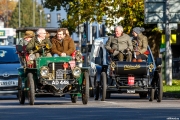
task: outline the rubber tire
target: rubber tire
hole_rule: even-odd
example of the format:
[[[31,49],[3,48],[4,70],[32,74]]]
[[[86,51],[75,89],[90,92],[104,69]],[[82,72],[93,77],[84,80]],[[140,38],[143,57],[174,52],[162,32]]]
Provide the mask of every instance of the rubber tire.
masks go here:
[[[149,101],[153,101],[154,100],[155,90],[156,89],[151,89],[150,92],[150,96]]]
[[[104,72],[101,73],[100,87],[100,95],[101,101],[105,101],[107,88],[107,82],[106,73]]]
[[[22,89],[22,80],[20,76],[18,76],[18,88],[22,90],[18,90],[18,96],[19,102],[20,104],[24,104],[25,102],[25,93]]]
[[[98,100],[99,98],[99,82],[97,82],[96,78],[97,78],[95,74],[94,81],[94,87],[95,87],[93,91],[94,93],[94,100]]]
[[[147,93],[139,93],[139,95],[140,99],[144,99],[147,98]]]
[[[76,103],[78,98],[78,96],[69,95],[71,96],[71,99],[72,103]]]
[[[106,99],[110,99],[111,95],[111,93],[107,91],[106,94]]]
[[[28,97],[29,103],[30,105],[34,105],[35,95],[35,90],[34,83],[33,74],[32,73],[28,73],[27,78],[28,76],[27,83],[27,87],[31,90],[27,91],[28,93]]]
[[[92,89],[89,90],[89,97],[94,97],[94,92],[93,91],[94,87],[93,89],[92,86],[93,83],[91,83],[91,78],[89,76],[89,85],[91,86],[88,86],[92,88]]]
[[[157,102],[161,102],[163,95],[163,83],[161,73],[158,73],[158,78],[156,86],[157,85],[156,93],[157,91],[157,97],[156,95],[157,99],[156,97],[157,101]]]
[[[89,95],[89,75],[86,71],[84,74],[82,86],[82,102],[83,104],[87,104],[88,103]]]

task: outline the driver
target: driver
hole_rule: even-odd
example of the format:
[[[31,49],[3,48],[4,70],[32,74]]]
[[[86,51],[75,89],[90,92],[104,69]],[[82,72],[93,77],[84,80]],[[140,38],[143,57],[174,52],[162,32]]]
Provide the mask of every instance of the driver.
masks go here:
[[[132,53],[130,52],[133,48],[131,39],[130,39],[129,35],[128,35],[124,33],[123,32],[123,28],[122,26],[118,26],[116,27],[115,28],[115,35],[111,36],[109,36],[109,38],[107,42],[106,43],[105,47],[113,56],[117,56],[119,60],[119,61],[123,61],[124,57],[125,55],[126,57],[126,61],[131,61],[132,57]]]
[[[33,39],[28,43],[26,47],[26,51],[30,52],[31,50],[34,51],[36,58],[40,57],[43,53],[43,47],[45,51],[45,55],[48,57],[51,57],[52,56],[50,52],[50,50],[52,46],[51,42],[50,41],[46,36],[46,30],[43,28],[39,28],[36,33],[37,33],[37,36],[33,37]]]
[[[66,55],[70,56],[75,50],[75,45],[73,40],[67,33],[67,29],[61,28],[57,30],[57,34],[56,35],[52,40],[52,47],[51,52],[52,52],[54,57],[62,56],[66,56]]]

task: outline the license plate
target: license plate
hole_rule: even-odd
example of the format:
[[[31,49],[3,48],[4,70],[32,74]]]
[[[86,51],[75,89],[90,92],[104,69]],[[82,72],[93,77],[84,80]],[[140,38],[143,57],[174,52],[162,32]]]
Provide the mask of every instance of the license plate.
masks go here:
[[[69,81],[65,80],[59,80],[61,81],[55,80],[57,81],[52,81],[52,85],[67,84],[69,84]]]
[[[129,89],[131,90],[127,90],[127,93],[135,93],[135,90],[131,89],[133,90]]]
[[[12,81],[0,81],[0,86],[17,86],[18,85],[18,81],[14,81],[10,80]]]

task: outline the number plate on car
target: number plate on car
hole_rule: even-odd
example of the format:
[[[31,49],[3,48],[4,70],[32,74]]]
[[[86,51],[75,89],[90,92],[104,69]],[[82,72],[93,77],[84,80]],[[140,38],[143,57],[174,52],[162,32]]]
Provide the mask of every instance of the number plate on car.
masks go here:
[[[13,80],[15,81],[12,80],[10,81],[0,81],[0,86],[17,86],[18,85],[18,81]]]
[[[52,81],[52,85],[67,84],[69,84],[69,81],[67,80],[54,80],[56,81]]]
[[[127,93],[135,93],[135,90],[134,89],[131,89],[127,90]]]

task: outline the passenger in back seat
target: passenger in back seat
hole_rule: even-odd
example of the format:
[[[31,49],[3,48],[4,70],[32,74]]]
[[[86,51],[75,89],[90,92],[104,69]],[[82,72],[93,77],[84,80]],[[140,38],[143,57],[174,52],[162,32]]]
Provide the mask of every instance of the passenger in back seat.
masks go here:
[[[147,50],[148,45],[148,41],[146,36],[141,33],[144,31],[145,31],[145,29],[141,27],[137,27],[133,28],[132,34],[133,36],[132,42],[133,44],[133,60],[131,61],[135,62],[139,62],[143,60],[146,60],[147,59],[147,55],[145,53]]]

